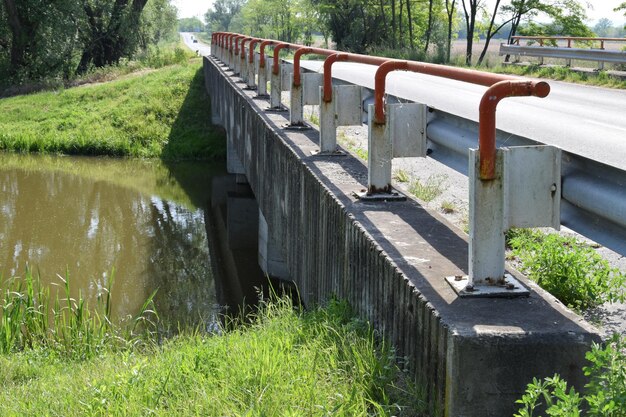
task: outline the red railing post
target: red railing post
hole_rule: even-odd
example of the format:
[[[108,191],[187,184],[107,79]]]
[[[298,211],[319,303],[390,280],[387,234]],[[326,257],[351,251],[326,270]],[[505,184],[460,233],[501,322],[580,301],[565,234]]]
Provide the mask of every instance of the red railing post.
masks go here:
[[[496,175],[495,169],[496,149],[496,108],[499,102],[506,97],[521,96],[534,96],[542,98],[547,96],[550,91],[549,85],[545,82],[528,81],[522,80],[508,80],[498,82],[493,85],[484,93],[479,106],[479,145],[480,175],[480,180],[490,180],[495,179]]]

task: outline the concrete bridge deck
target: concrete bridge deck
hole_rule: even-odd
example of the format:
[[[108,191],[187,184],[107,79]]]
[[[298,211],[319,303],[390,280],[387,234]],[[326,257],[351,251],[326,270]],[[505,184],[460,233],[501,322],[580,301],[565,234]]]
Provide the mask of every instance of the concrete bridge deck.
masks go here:
[[[417,382],[424,387],[432,415],[461,416],[510,416],[516,409],[515,403],[533,377],[543,377],[558,373],[579,389],[585,384],[581,369],[591,342],[600,340],[596,330],[516,271],[508,269],[530,289],[530,297],[510,299],[460,299],[444,280],[445,276],[467,274],[467,238],[439,215],[410,198],[404,202],[362,202],[353,195],[367,187],[367,168],[354,157],[325,157],[311,155],[318,147],[318,131],[288,132],[280,127],[287,122],[288,113],[266,113],[267,100],[255,98],[255,91],[244,90],[239,78],[213,58],[204,57],[204,68],[206,84],[216,121],[225,127],[232,155],[229,164],[230,171],[245,175],[255,195],[267,227],[275,258],[284,263],[289,278],[296,283],[305,304],[321,303],[333,295],[347,299],[361,316],[367,319],[397,348],[399,356],[406,357]]]

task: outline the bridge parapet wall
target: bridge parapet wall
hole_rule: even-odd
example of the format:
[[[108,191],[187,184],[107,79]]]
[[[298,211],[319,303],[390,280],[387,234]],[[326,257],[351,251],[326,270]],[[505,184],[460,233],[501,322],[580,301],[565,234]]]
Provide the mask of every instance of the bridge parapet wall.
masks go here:
[[[288,121],[285,115],[263,112],[268,101],[254,98],[254,92],[243,90],[230,71],[211,58],[204,57],[204,74],[215,117],[226,128],[229,144],[240,160],[239,173],[246,175],[268,225],[278,239],[291,277],[296,284],[306,305],[321,303],[333,296],[348,300],[360,316],[368,320],[395,346],[400,357],[405,357],[415,379],[425,390],[431,415],[462,416],[511,416],[516,409],[514,402],[533,378],[560,374],[579,389],[585,384],[581,369],[591,341],[600,341],[596,331],[549,295],[515,271],[508,270],[530,288],[530,297],[513,299],[460,299],[444,280],[445,276],[467,274],[467,238],[438,215],[410,199],[405,202],[362,202],[352,196],[367,186],[367,171],[363,163],[352,157],[318,157],[310,153],[318,148],[318,132],[286,132],[279,127]]]

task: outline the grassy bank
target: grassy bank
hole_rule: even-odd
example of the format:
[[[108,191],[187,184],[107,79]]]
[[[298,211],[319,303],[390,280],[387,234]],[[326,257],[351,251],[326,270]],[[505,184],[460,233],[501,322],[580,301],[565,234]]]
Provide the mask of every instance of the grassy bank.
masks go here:
[[[184,64],[127,75],[114,81],[55,91],[0,99],[0,150],[18,152],[58,153],[73,155],[100,155],[146,157],[160,157],[166,159],[214,158],[223,156],[225,147],[223,134],[210,123],[209,99],[204,89],[204,83],[200,60],[196,59]]]
[[[42,308],[37,300],[44,291],[32,278],[26,286],[18,288],[12,283],[11,291],[6,291],[1,309],[0,335],[14,334],[16,338],[0,355],[0,416],[51,415],[93,416],[97,415],[230,416],[315,416],[420,415],[418,395],[396,386],[402,375],[394,363],[393,350],[379,342],[369,325],[355,318],[344,302],[332,302],[326,307],[307,312],[296,309],[287,298],[266,303],[242,325],[225,327],[213,334],[190,332],[159,345],[157,332],[120,332],[100,316],[91,315],[80,300],[69,301],[63,299],[47,304],[63,312],[67,320],[53,320],[49,331],[41,325],[48,309]],[[93,349],[77,351],[75,347],[88,345],[93,338]],[[66,343],[57,343],[57,334],[63,334]],[[40,336],[25,338],[31,332]]]

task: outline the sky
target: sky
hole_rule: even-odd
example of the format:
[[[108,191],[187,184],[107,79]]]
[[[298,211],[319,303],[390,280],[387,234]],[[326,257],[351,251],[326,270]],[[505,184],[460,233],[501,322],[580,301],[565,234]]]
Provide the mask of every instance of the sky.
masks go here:
[[[179,11],[178,16],[179,18],[190,17],[197,17],[204,21],[203,17],[207,10],[212,7],[213,0],[172,0],[171,3],[175,5]]]
[[[590,5],[587,11],[589,20],[592,24],[605,17],[610,19],[616,24],[621,24],[626,23],[626,19],[623,12],[614,12],[613,9],[626,0],[582,0],[582,2]],[[203,17],[207,10],[212,6],[213,0],[172,0],[172,3],[179,9],[179,17],[197,17],[203,20]],[[486,0],[487,5],[493,5],[494,0]]]

